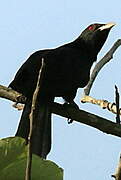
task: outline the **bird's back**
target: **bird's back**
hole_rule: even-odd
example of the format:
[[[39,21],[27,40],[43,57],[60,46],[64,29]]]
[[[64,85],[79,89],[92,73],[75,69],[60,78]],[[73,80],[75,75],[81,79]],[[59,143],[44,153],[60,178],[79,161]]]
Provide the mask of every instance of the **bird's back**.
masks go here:
[[[32,54],[28,59],[21,67],[18,71],[14,79],[9,86],[14,89],[23,94],[26,96],[32,96],[34,90],[36,86],[39,69],[40,69],[42,59],[43,57],[46,65],[45,76],[43,80],[43,89],[44,93],[48,92],[46,93],[52,94],[55,96],[62,96],[66,93],[70,92],[80,87],[84,87],[87,83],[89,79],[90,70],[92,63],[91,57],[89,55],[85,50],[85,52],[79,47],[74,46],[74,43],[70,43],[63,46],[59,47],[55,49],[40,50]]]

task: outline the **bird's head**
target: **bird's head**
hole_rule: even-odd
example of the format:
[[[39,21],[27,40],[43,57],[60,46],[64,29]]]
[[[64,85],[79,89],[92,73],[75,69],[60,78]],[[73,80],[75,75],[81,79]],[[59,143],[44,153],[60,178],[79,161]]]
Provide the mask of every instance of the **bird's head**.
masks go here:
[[[97,55],[98,53],[102,47],[106,40],[111,29],[115,24],[115,23],[100,24],[96,23],[94,24],[92,24],[87,27],[81,34],[79,38],[83,39],[83,40],[87,45],[88,43],[88,47],[90,47],[90,51],[92,49],[94,49],[94,50],[96,53]]]

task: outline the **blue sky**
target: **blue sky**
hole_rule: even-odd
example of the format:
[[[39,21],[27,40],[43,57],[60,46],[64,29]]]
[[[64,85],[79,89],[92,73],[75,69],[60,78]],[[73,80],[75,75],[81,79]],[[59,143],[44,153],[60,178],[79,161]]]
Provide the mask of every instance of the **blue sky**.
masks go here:
[[[73,40],[77,37],[86,26],[94,22],[101,22],[103,23],[112,21],[117,23],[110,33],[108,39],[105,44],[98,57],[99,60],[120,36],[121,22],[120,20],[121,4],[120,0],[114,1],[104,0],[100,1],[94,0],[90,1],[84,0],[86,1],[74,0],[76,1],[63,0],[59,1],[55,0],[44,0],[43,2],[38,0],[23,0],[19,1],[13,0],[5,0],[0,2],[0,84],[7,86],[14,76],[17,70],[30,54],[39,49],[48,48],[53,48]],[[113,174],[116,166],[121,148],[121,142],[120,138],[105,134],[85,125],[75,122],[69,126],[65,119],[54,115],[53,118],[53,143],[51,152],[47,158],[54,161],[64,169],[64,180],[71,180],[78,179],[85,180],[90,179],[97,180],[111,180],[111,174]],[[96,98],[102,98],[110,101],[114,101],[114,87],[115,83],[121,90],[121,76],[119,72],[121,71],[121,64],[120,60],[121,54],[121,48],[119,48],[115,54],[113,60],[105,66],[99,74],[95,82],[90,95]],[[12,103],[4,99],[0,99],[1,120],[0,131],[0,138],[13,136],[17,128],[19,118],[21,113],[11,107]],[[116,116],[91,104],[81,104],[80,101],[83,91],[80,89],[77,94],[76,101],[81,109],[94,113],[114,121]],[[57,101],[61,101],[58,97]]]

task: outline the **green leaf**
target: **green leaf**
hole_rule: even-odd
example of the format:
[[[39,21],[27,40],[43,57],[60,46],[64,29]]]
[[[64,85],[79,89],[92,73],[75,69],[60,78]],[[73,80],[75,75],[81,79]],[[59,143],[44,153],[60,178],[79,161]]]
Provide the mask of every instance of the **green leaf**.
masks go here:
[[[24,180],[25,178],[26,163],[27,155],[27,147],[25,144],[25,140],[21,138],[17,137],[9,137],[11,138],[7,138],[0,140],[0,180]],[[63,170],[57,166],[54,162],[48,160],[44,160],[39,157],[40,156],[33,155],[32,162],[32,180],[62,180],[63,178]]]

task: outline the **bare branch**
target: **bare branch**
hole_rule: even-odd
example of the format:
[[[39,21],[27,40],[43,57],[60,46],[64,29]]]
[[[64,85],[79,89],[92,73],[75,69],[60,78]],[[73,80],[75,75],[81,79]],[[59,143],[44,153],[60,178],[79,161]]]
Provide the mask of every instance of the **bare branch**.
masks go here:
[[[84,96],[81,100],[82,103],[91,103],[99,106],[103,109],[106,109],[111,112],[115,114],[117,114],[117,110],[116,103],[112,103],[107,101],[107,100],[96,99],[90,96]],[[121,115],[121,109],[120,107],[118,111],[119,115]]]
[[[113,57],[113,55],[114,53],[121,44],[121,39],[120,39],[116,41],[112,47],[106,54],[95,66],[92,72],[89,83],[88,84],[84,90],[84,95],[89,95],[91,88],[99,72],[103,67],[104,65],[110,61]]]
[[[15,91],[10,88],[8,88],[4,86],[0,85],[0,97],[3,98],[13,101],[13,102],[22,103],[24,102],[25,104],[26,98],[26,97],[16,91]]]
[[[89,83],[88,84],[84,90],[84,95],[81,100],[82,103],[86,103],[86,102],[94,104],[99,105],[101,108],[106,109],[115,114],[117,114],[117,118],[116,118],[119,124],[120,119],[119,121],[120,116],[118,115],[121,115],[121,107],[119,110],[119,95],[117,91],[116,92],[116,103],[111,103],[106,100],[95,99],[95,98],[88,96],[89,94],[95,79],[96,79],[97,76],[99,72],[103,67],[104,65],[110,61],[113,57],[113,55],[114,53],[121,44],[121,39],[120,39],[116,41],[112,47],[106,54],[95,66],[92,72]]]
[[[114,178],[116,179],[114,180],[121,180],[121,154],[120,157],[118,165],[116,169],[116,173],[113,175],[111,176]]]
[[[120,108],[119,110],[120,97],[117,86],[115,84],[115,94],[116,108],[116,123],[120,124]]]
[[[52,107],[52,112],[58,115],[68,118],[70,118],[78,122],[88,125],[97,129],[108,134],[114,135],[120,137],[121,137],[121,125],[115,123],[109,120],[96,115],[90,113],[85,111],[76,109],[69,106],[70,105],[66,106],[66,108],[61,105],[57,103],[53,103],[51,109]]]
[[[95,115],[85,111],[79,110],[76,108],[76,109],[71,106],[66,106],[66,107],[57,103],[53,103],[51,106],[52,112],[61,116],[68,118],[73,119],[78,122],[88,125],[97,129],[108,134],[111,134],[116,136],[121,137],[121,125],[115,123],[111,121],[101,117]],[[6,90],[6,94],[5,97],[10,97],[7,94],[11,93],[7,91]],[[16,96],[13,100],[13,98],[11,99],[9,98],[9,100],[15,101],[16,100]],[[18,94],[16,91],[17,97],[18,97],[19,92]],[[25,101],[21,102],[24,103],[25,103]],[[10,89],[9,91],[11,91]]]
[[[38,147],[38,143],[36,146],[37,147],[32,147],[35,146],[36,143],[32,142],[34,141],[36,137],[34,138],[33,134],[36,129],[36,125],[35,121],[36,121],[35,117],[35,113],[36,115],[38,111],[37,106],[37,102],[39,101],[37,101],[39,90],[40,92],[41,84],[42,80],[44,71],[45,64],[44,63],[44,59],[42,59],[42,65],[39,72],[37,83],[37,85],[33,95],[32,104],[30,116],[30,130],[28,138],[28,153],[27,160],[26,173],[25,180],[31,180],[31,170],[32,160],[32,156],[33,148],[37,150],[35,151],[39,151]]]

